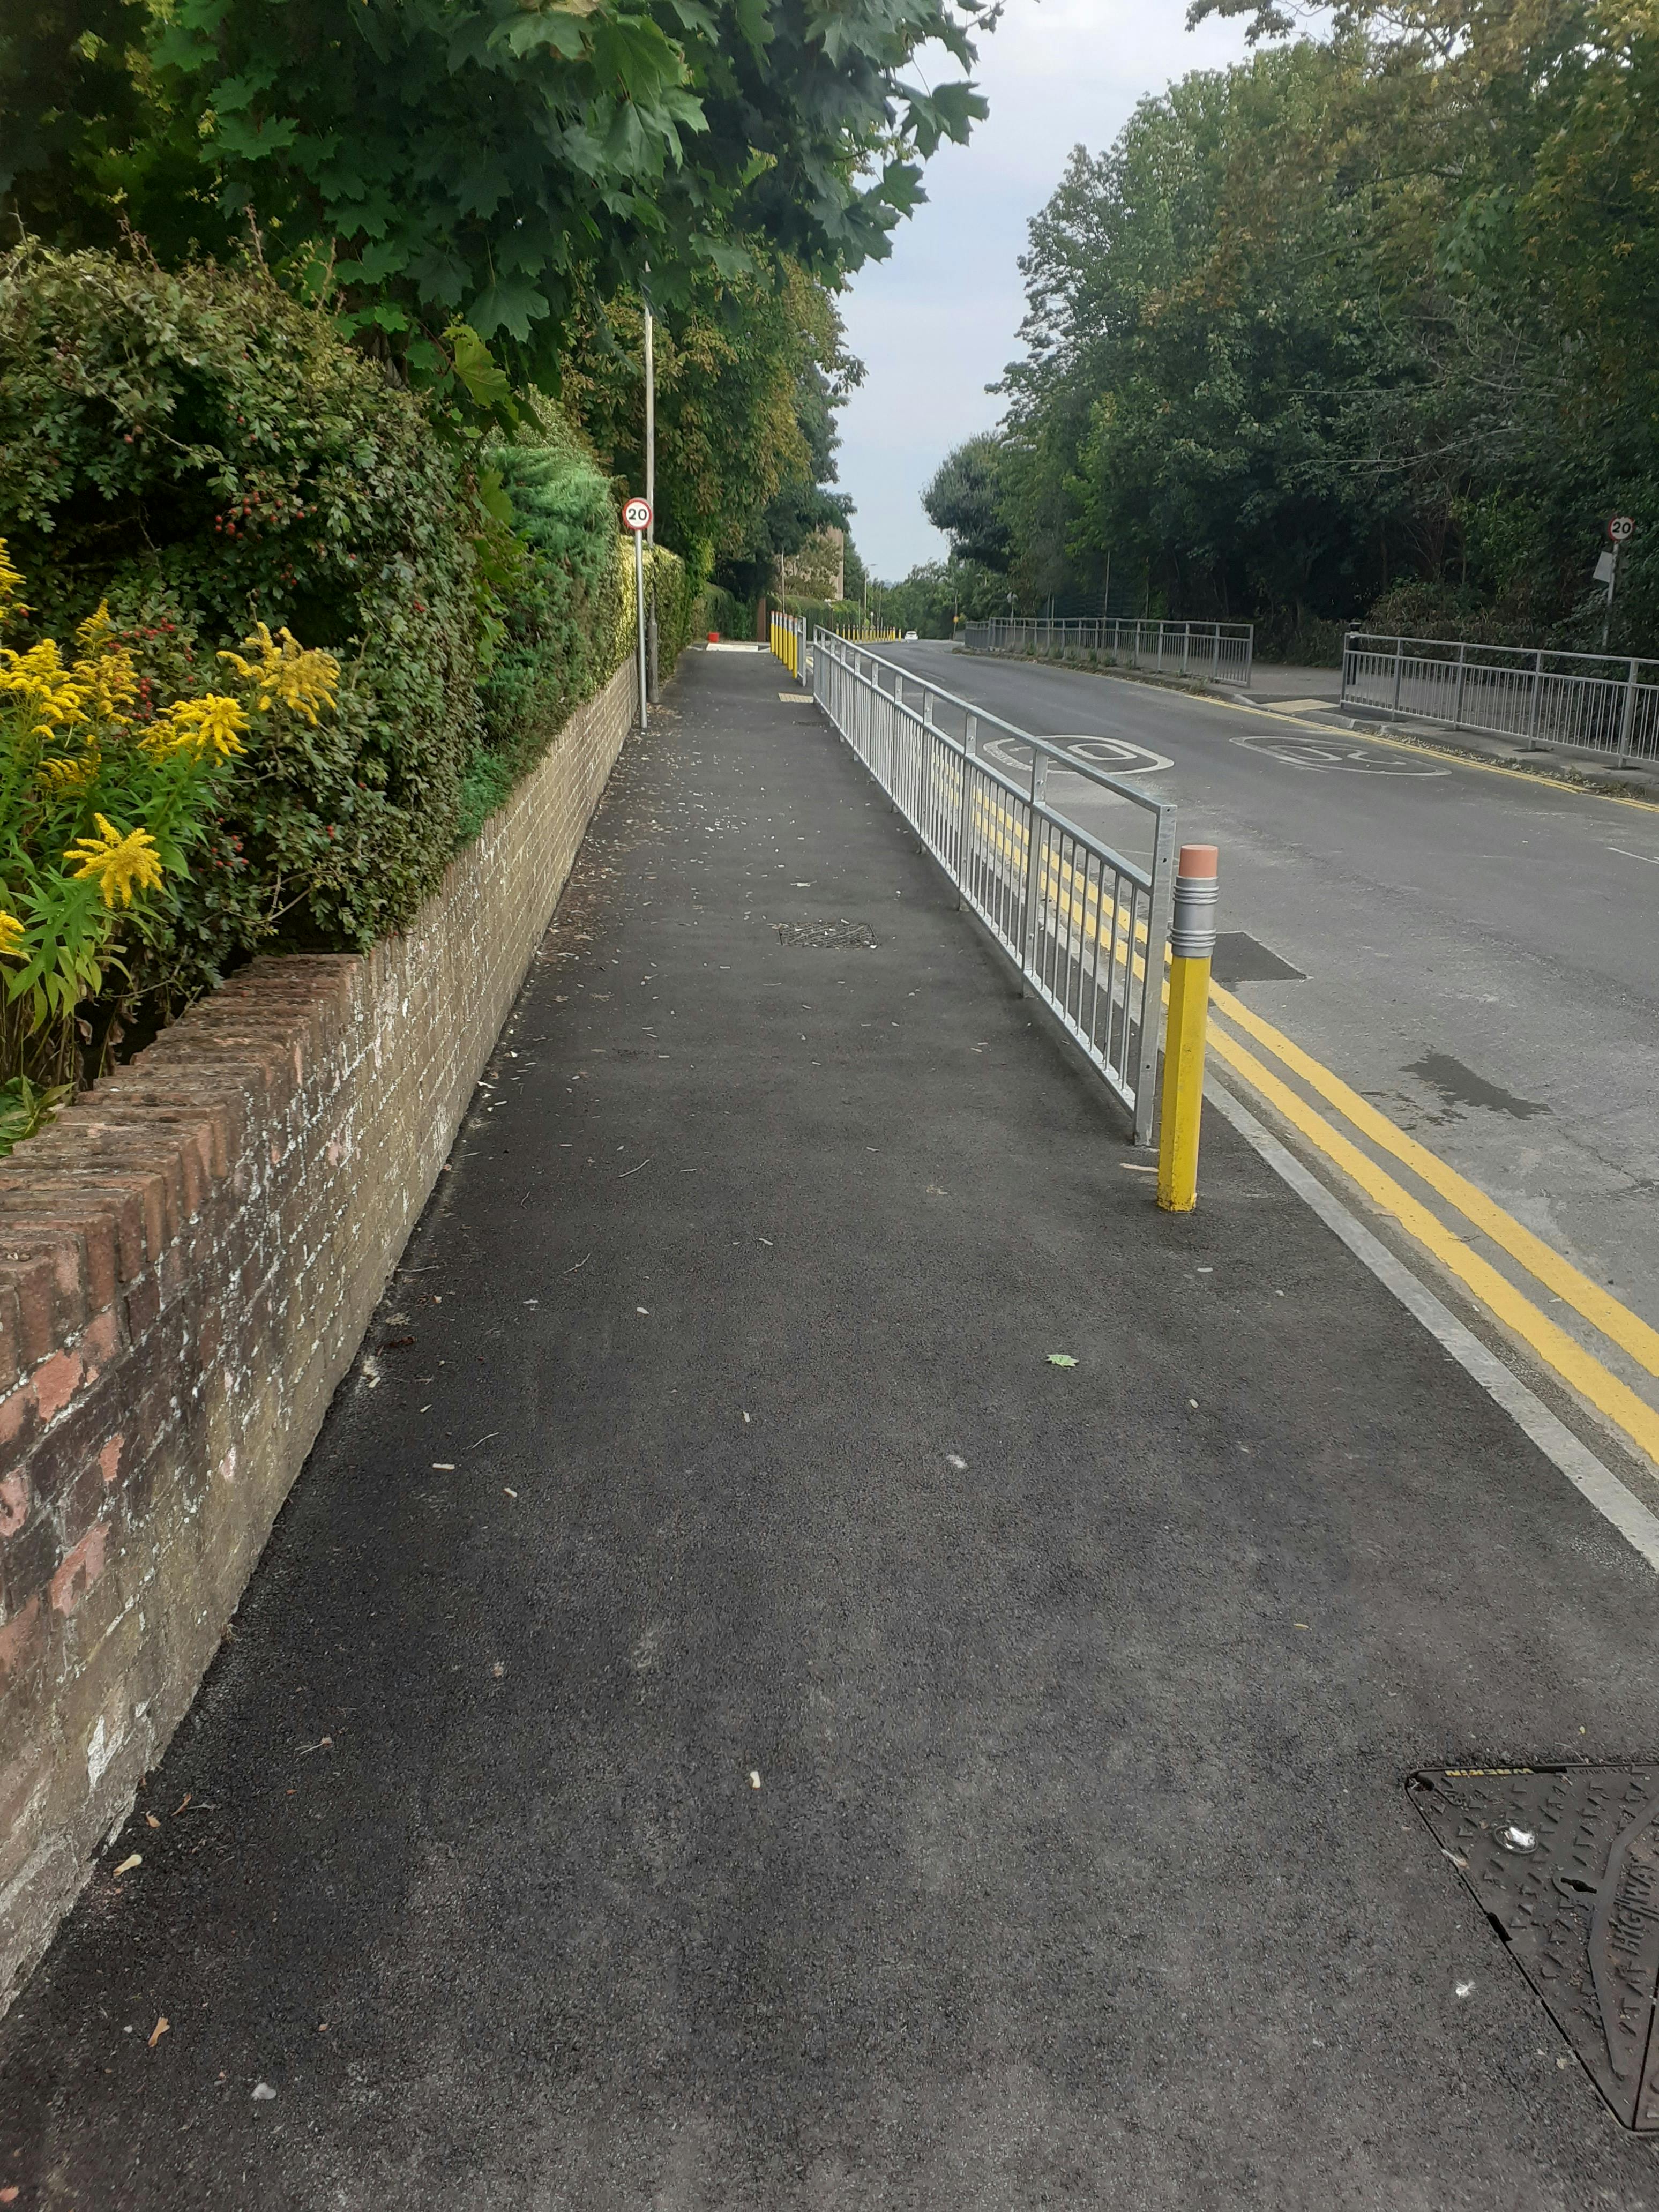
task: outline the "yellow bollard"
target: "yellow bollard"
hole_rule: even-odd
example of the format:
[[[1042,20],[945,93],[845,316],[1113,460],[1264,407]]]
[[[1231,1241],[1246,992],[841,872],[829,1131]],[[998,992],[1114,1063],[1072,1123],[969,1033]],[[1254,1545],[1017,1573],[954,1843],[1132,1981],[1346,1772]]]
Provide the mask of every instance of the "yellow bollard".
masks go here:
[[[1183,1213],[1195,1209],[1211,963],[1216,937],[1218,856],[1216,846],[1194,844],[1180,848],[1170,941],[1171,967],[1163,1074],[1157,1201],[1162,1209]]]

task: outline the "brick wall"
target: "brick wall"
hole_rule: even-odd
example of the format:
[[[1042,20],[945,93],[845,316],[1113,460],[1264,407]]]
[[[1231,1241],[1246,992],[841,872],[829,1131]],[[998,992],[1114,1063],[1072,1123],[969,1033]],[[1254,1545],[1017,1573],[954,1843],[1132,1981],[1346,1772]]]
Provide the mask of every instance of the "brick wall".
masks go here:
[[[451,1146],[478,1074],[510,1010],[630,722],[633,673],[628,666],[568,724],[545,759],[452,867],[410,931],[368,955],[258,959],[0,1167],[0,2010],[8,2003],[80,1888],[95,1845],[124,1814],[191,1701]]]

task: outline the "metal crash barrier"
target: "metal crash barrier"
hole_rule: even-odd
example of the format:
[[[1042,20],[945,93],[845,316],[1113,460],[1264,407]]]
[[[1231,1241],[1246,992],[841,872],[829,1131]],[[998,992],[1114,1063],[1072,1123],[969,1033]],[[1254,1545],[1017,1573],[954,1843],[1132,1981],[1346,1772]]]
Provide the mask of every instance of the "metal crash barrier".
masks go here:
[[[836,729],[920,836],[974,913],[1087,1056],[1132,1116],[1136,1143],[1150,1143],[1154,1129],[1163,983],[1170,922],[1176,810],[1124,778],[1103,773],[1062,746],[1033,735],[920,679],[895,663],[817,629],[810,657],[811,690]],[[1120,853],[1066,817],[1047,796],[1050,778],[1073,777],[1129,810],[1142,858]]]

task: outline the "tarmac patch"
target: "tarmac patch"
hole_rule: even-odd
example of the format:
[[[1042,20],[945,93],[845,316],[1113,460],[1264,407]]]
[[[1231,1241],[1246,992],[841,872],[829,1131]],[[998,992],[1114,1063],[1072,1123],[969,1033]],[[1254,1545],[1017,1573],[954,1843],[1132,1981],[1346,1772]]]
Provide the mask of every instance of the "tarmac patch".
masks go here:
[[[1212,978],[1229,990],[1247,982],[1306,980],[1306,975],[1244,932],[1225,932],[1218,933],[1212,961]]]
[[[841,921],[836,922],[780,923],[775,925],[781,945],[819,949],[874,949],[878,940],[867,923]]]

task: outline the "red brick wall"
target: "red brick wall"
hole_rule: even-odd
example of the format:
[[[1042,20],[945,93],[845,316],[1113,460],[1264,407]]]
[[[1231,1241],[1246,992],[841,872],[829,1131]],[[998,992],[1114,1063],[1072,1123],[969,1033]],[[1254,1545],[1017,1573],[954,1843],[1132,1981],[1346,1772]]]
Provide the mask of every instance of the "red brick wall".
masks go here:
[[[515,998],[631,720],[631,668],[568,724],[544,761],[458,860],[410,933],[368,955],[258,959],[0,1167],[0,2008],[4,2008],[79,1889],[98,1841],[120,1820],[190,1703],[450,1147],[479,1073]]]

